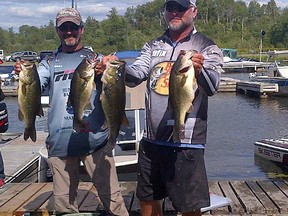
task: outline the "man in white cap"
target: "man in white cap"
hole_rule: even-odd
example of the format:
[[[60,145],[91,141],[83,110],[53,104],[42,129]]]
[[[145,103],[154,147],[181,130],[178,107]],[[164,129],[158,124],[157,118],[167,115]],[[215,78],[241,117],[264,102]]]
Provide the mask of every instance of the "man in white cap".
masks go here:
[[[143,138],[140,143],[138,158],[138,173],[137,196],[140,201],[141,216],[162,216],[162,202],[164,198],[169,197],[175,210],[186,216],[201,216],[201,209],[210,205],[210,201],[207,177],[204,160],[204,154],[207,132],[207,120],[208,96],[214,95],[218,89],[223,63],[223,56],[221,51],[215,43],[196,30],[194,26],[194,20],[197,14],[196,0],[165,0],[163,15],[168,27],[163,35],[146,43],[142,49],[140,55],[132,65],[126,65],[126,84],[131,87],[139,85],[143,81],[147,80],[145,99],[146,122]],[[169,87],[169,80],[171,69],[181,50],[193,50],[197,52],[190,58],[194,67],[197,86],[195,93],[195,98],[191,101],[192,109],[186,116],[185,123],[183,129],[178,131],[183,135],[177,140],[172,139],[175,120],[173,109],[168,109]],[[103,65],[108,58],[104,57]]]
[[[44,59],[39,64],[38,71],[40,78],[42,89],[49,88],[48,134],[46,141],[46,145],[48,152],[48,161],[53,177],[53,188],[55,203],[55,213],[58,215],[69,213],[78,213],[77,194],[79,179],[79,174],[80,162],[83,163],[91,179],[97,190],[100,199],[103,204],[105,211],[110,215],[125,216],[129,215],[122,196],[119,185],[112,151],[103,151],[107,143],[108,133],[108,129],[103,129],[102,126],[105,122],[105,118],[100,100],[101,88],[102,84],[98,76],[94,80],[97,89],[93,89],[92,96],[90,100],[92,108],[84,112],[83,121],[85,125],[85,129],[75,132],[73,128],[73,111],[67,108],[67,102],[70,91],[71,80],[78,65],[86,58],[92,61],[96,58],[99,58],[99,55],[83,47],[81,43],[81,38],[84,33],[84,26],[79,12],[73,8],[66,8],[58,12],[56,19],[56,30],[60,40],[61,44],[55,52],[53,57]]]

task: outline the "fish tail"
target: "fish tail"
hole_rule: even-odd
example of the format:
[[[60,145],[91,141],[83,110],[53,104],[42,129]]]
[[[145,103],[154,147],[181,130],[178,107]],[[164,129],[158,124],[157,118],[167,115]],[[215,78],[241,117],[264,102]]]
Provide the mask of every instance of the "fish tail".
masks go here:
[[[24,139],[25,141],[29,139],[29,136],[34,143],[36,140],[36,129],[34,128],[25,128],[24,133]]]
[[[80,130],[85,130],[86,128],[85,122],[82,120],[74,120],[73,123],[73,129],[77,132],[82,131]]]
[[[180,125],[179,128],[179,137],[180,139],[184,139],[185,137],[185,125]]]
[[[173,142],[180,142],[182,141],[180,140],[185,138],[185,125],[180,125],[178,126],[174,126],[173,131]]]
[[[115,148],[116,142],[116,138],[112,137],[109,137],[107,143],[104,147],[103,149],[106,153],[111,152],[113,152],[111,151]]]

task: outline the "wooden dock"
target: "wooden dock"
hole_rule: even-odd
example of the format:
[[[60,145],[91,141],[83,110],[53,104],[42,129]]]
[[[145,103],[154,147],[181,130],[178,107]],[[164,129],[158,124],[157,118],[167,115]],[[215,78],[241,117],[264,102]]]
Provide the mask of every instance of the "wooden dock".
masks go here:
[[[52,183],[35,183],[36,175],[39,170],[38,164],[35,160],[39,159],[39,150],[43,147],[46,136],[46,132],[37,132],[37,142],[28,141],[24,142],[22,134],[9,134],[15,138],[0,145],[0,149],[4,158],[5,171],[7,175],[6,184],[0,190],[0,216],[22,216],[43,215],[47,216],[53,214],[53,208]],[[230,181],[209,181],[210,192],[222,196],[228,197],[231,201],[231,206],[218,208],[204,213],[206,215],[288,215],[288,182],[283,180],[239,181]],[[79,194],[78,198],[79,208],[81,212],[101,212],[103,208],[98,198],[96,190],[90,181],[81,181],[79,187]],[[120,184],[127,208],[130,212],[130,215],[140,215],[139,210],[139,203],[135,195],[136,182],[123,180]],[[165,200],[164,204],[165,215],[177,215],[169,200]],[[123,162],[115,155],[115,162],[119,165],[128,160],[138,161],[134,158],[125,158]],[[10,136],[3,134],[3,140]],[[28,178],[24,173],[30,173]],[[33,162],[34,166],[27,166]]]
[[[277,93],[279,90],[278,84],[274,83],[255,82],[249,81],[244,81],[236,79],[226,77],[222,77],[220,82],[220,86],[219,87],[218,92],[237,92],[245,94],[262,98],[265,98],[274,93]]]
[[[278,84],[274,83],[253,82],[245,81],[238,81],[237,84],[237,91],[242,93],[247,94],[254,96],[266,97],[270,94],[276,93],[279,91]]]
[[[228,197],[232,201],[230,206],[215,209],[204,213],[204,215],[280,215],[288,215],[288,186],[287,182],[280,180],[275,181],[269,180],[261,181],[209,181],[210,191],[215,194]],[[0,216],[18,216],[27,215],[47,216],[53,214],[53,206],[54,202],[52,188],[52,183],[8,183],[0,191]],[[95,188],[91,182],[80,182],[79,188],[78,199],[79,208],[80,212],[96,212],[100,213],[103,209]],[[120,182],[121,187],[126,206],[131,215],[140,215],[139,211],[139,202],[135,195],[136,182]],[[164,203],[165,215],[177,215],[170,202],[167,198]]]
[[[220,84],[218,90],[218,92],[236,92],[237,88],[236,89],[237,84],[240,80],[235,79],[226,77],[221,77]]]

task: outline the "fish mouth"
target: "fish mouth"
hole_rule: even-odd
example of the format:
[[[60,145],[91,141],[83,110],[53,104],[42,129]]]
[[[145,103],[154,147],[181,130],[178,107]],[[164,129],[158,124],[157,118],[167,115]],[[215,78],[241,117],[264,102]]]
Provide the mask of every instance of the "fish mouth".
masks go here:
[[[189,70],[190,66],[187,66],[185,67],[180,70],[179,69],[179,73],[185,73]]]

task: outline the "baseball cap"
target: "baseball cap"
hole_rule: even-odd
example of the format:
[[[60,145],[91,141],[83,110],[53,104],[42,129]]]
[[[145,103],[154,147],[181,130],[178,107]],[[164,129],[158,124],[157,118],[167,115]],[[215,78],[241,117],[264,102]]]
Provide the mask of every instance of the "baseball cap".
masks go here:
[[[56,18],[56,27],[58,27],[62,25],[64,23],[69,21],[74,23],[79,26],[82,22],[82,19],[80,14],[79,11],[74,8],[65,8],[58,12]]]
[[[186,8],[187,8],[192,4],[195,8],[196,6],[196,0],[165,0],[165,5],[169,2],[176,2]]]

